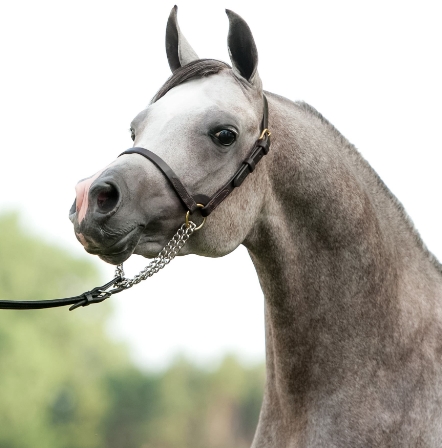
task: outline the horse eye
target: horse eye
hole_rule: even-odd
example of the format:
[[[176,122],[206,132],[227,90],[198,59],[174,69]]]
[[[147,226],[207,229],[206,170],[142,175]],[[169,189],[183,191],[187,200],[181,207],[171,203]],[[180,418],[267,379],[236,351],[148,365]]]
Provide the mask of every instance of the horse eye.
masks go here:
[[[220,144],[227,146],[231,145],[236,139],[236,135],[233,131],[226,129],[224,129],[213,135],[216,137]]]
[[[131,136],[131,138],[134,142],[135,138],[135,132],[133,128],[130,128]]]

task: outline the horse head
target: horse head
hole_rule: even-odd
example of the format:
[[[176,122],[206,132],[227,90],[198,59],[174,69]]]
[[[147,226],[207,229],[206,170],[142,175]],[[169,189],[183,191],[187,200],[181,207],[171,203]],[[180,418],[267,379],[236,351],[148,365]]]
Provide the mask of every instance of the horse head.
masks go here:
[[[130,126],[134,146],[145,148],[157,155],[171,167],[189,192],[212,196],[233,175],[258,138],[263,114],[263,101],[262,86],[257,70],[258,57],[255,43],[247,23],[234,12],[226,10],[229,20],[228,46],[232,67],[220,61],[200,59],[180,31],[177,20],[177,8],[173,7],[168,21],[166,31],[166,51],[172,74],[147,107],[134,118]],[[121,263],[134,253],[149,257],[155,256],[185,219],[185,211],[177,195],[161,172],[149,161],[137,154],[125,154],[94,175],[79,182],[76,187],[76,200],[69,213],[77,238],[89,253],[96,254],[105,261],[115,264]],[[210,218],[210,223],[194,236],[182,253],[221,256],[231,252],[247,237],[259,215],[266,189],[258,186],[260,176],[250,176],[246,183],[224,202]]]

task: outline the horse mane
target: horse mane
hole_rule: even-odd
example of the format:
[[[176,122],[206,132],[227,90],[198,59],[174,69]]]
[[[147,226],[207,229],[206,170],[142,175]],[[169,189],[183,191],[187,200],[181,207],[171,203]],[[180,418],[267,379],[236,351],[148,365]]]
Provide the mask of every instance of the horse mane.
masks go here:
[[[375,179],[377,184],[380,188],[387,196],[391,201],[399,213],[400,216],[405,223],[408,229],[411,233],[417,245],[429,259],[435,268],[442,274],[442,265],[434,255],[427,247],[421,237],[412,220],[402,204],[386,185],[375,170],[371,166],[364,158],[353,144],[348,141],[325,117],[312,106],[303,101],[297,101],[295,104],[302,110],[315,117],[333,133],[341,142],[343,146],[354,155],[356,155],[359,161],[364,167]]]
[[[151,103],[155,103],[157,101],[173,88],[191,79],[199,77],[206,77],[218,73],[223,70],[232,68],[227,64],[221,61],[212,59],[200,59],[191,62],[177,69],[173,73],[155,95],[151,101]]]

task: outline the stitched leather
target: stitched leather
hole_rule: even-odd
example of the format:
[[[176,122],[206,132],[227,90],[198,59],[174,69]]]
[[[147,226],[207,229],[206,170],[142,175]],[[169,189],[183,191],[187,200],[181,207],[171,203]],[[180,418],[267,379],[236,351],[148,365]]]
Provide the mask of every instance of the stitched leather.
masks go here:
[[[116,277],[104,285],[85,292],[77,296],[66,298],[48,300],[32,301],[0,300],[0,309],[13,309],[17,310],[28,309],[44,309],[72,305],[69,310],[73,310],[81,306],[86,306],[97,303],[100,303],[113,295],[123,291],[125,288],[117,287],[112,287],[117,283],[122,280],[121,277]]]
[[[178,196],[186,208],[192,213],[197,210],[198,206],[194,199],[188,192],[178,177],[165,161],[157,155],[150,151],[144,148],[140,147],[134,147],[127,150],[120,154],[119,156],[127,154],[138,154],[143,156],[149,160],[156,165],[169,181],[176,192]]]
[[[169,181],[186,209],[192,214],[198,209],[197,203],[199,203],[205,206],[199,209],[201,215],[205,217],[209,216],[234,189],[240,186],[248,175],[254,171],[256,165],[269,150],[270,146],[270,139],[268,134],[264,134],[263,138],[257,140],[249,156],[243,162],[240,167],[228,182],[209,198],[206,195],[198,194],[192,196],[187,190],[174,172],[166,162],[157,155],[147,149],[140,147],[134,147],[123,152],[120,156],[126,154],[138,154],[143,156],[149,160],[157,166]],[[268,103],[264,94],[263,99],[264,106],[261,127],[261,132],[268,127]]]

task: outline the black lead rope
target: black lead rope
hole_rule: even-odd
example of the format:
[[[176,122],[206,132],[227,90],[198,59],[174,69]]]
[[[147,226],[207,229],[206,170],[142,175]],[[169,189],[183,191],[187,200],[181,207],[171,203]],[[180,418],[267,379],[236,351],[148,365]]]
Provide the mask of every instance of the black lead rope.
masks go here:
[[[90,291],[85,292],[80,295],[72,297],[59,299],[36,301],[24,301],[0,300],[0,309],[12,309],[16,310],[31,309],[44,309],[72,305],[69,309],[71,311],[79,307],[84,307],[91,304],[100,303],[112,296],[124,290],[124,288],[118,287],[108,290],[110,288],[118,282],[122,281],[122,277],[117,277],[104,285],[95,288]]]
[[[261,125],[261,134],[248,156],[227,183],[211,197],[200,194],[191,195],[171,168],[158,156],[145,148],[135,147],[124,152],[120,155],[136,153],[143,156],[152,162],[167,178],[185,207],[192,214],[198,209],[204,218],[208,216],[234,189],[240,186],[248,175],[253,172],[257,163],[270,151],[270,133],[268,129],[268,106],[266,98],[263,94],[263,117]],[[117,276],[110,282],[74,297],[37,301],[24,301],[0,300],[0,309],[14,309],[14,310],[51,308],[71,305],[69,309],[70,311],[80,307],[102,302],[112,296],[126,289],[119,284],[124,280],[121,276]]]

